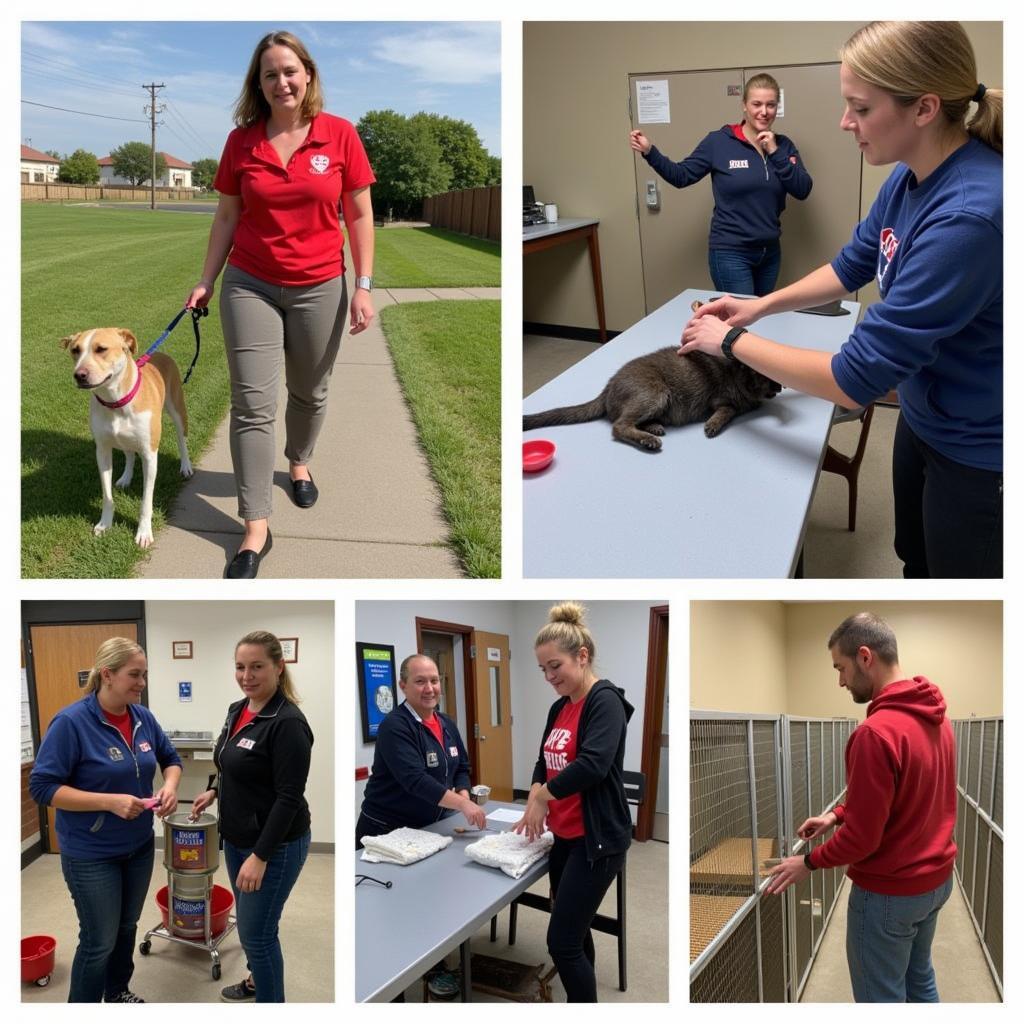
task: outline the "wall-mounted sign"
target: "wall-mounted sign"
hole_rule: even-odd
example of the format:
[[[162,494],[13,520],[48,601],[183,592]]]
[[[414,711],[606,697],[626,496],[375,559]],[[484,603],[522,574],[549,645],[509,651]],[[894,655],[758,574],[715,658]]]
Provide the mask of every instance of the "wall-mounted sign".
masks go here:
[[[487,661],[500,662],[501,660],[501,652],[500,648],[495,648],[487,647]]]
[[[366,743],[375,742],[380,724],[384,718],[397,705],[397,681],[395,661],[395,650],[392,645],[368,643],[356,641],[357,681],[360,698],[363,738]]]
[[[77,674],[77,679],[79,688],[85,688],[88,682],[88,680],[91,670],[87,669],[85,670],[79,670]]]
[[[179,702],[192,702],[192,681],[179,681]]]
[[[193,645],[192,641],[172,641],[172,659],[193,659]]]
[[[296,663],[298,660],[298,654],[299,638],[282,638],[279,638],[282,648],[283,660],[286,663]]]
[[[667,80],[636,80],[637,98],[637,124],[671,124],[669,92],[669,84]]]

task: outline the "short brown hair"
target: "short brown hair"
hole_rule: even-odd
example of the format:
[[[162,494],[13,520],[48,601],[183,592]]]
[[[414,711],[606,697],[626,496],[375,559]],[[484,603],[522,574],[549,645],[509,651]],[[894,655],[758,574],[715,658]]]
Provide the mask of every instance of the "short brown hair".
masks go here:
[[[827,643],[828,650],[838,646],[839,652],[846,657],[854,657],[861,646],[866,646],[883,662],[889,666],[898,663],[897,641],[894,632],[884,620],[870,612],[862,612],[848,617],[832,633]]]
[[[251,58],[242,90],[236,102],[233,114],[234,123],[240,127],[248,127],[269,117],[270,110],[260,86],[260,64],[263,53],[272,46],[279,45],[286,46],[294,52],[311,78],[302,103],[301,113],[304,119],[310,120],[322,111],[324,103],[320,76],[315,62],[302,42],[293,34],[287,31],[275,31],[264,36],[257,45]]]

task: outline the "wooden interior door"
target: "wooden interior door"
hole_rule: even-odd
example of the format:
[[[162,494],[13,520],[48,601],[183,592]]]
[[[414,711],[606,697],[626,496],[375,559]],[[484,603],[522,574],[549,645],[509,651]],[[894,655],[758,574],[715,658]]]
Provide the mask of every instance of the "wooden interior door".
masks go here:
[[[41,741],[58,711],[82,698],[86,679],[100,644],[111,637],[124,637],[137,641],[136,623],[102,623],[78,625],[35,625],[30,628],[30,655],[33,665],[35,696]],[[43,846],[48,853],[59,853],[55,826],[55,810],[47,807],[47,835]]]
[[[508,636],[480,631],[473,631],[471,639],[476,718],[471,728],[476,738],[479,764],[476,774],[478,782],[491,787],[491,799],[511,801],[513,794],[512,757],[512,725]]]
[[[454,639],[451,635],[428,632],[423,632],[421,652],[431,658],[437,666],[442,686],[442,698],[440,710],[456,721],[458,720],[458,714],[454,667]]]

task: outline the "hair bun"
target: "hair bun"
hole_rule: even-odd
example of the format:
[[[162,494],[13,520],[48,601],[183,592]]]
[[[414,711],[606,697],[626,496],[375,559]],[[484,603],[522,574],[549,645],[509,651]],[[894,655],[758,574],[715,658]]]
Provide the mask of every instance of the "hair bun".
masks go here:
[[[549,622],[562,622],[574,625],[582,625],[586,609],[581,604],[574,602],[564,602],[551,608],[549,615]]]

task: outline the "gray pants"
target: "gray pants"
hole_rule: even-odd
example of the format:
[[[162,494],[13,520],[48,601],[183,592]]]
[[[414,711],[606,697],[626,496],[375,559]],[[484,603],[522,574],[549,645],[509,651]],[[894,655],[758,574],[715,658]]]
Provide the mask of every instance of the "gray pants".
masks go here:
[[[238,492],[239,516],[247,521],[271,516],[275,444],[274,431],[281,366],[283,361],[287,393],[285,454],[291,463],[304,464],[310,460],[326,411],[328,385],[341,342],[347,311],[347,287],[343,276],[309,287],[283,287],[271,284],[229,265],[222,278],[220,311],[231,383],[230,447]]]

